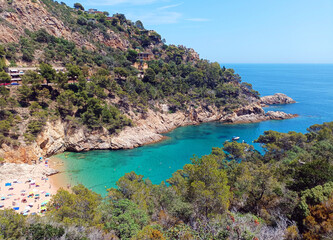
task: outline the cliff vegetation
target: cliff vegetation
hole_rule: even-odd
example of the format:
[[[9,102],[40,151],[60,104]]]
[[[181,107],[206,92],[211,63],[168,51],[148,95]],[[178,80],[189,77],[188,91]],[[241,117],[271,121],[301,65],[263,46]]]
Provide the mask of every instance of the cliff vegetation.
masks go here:
[[[189,109],[209,106],[216,107],[220,112],[229,113],[238,108],[259,100],[259,95],[250,84],[241,82],[241,77],[232,70],[200,58],[196,52],[183,46],[166,45],[159,34],[151,30],[146,30],[140,20],[134,23],[121,14],[114,14],[111,18],[107,12],[89,13],[80,8],[75,9],[64,4],[47,0],[38,0],[6,1],[2,0],[0,16],[1,21],[0,38],[0,81],[3,85],[10,82],[10,77],[4,71],[6,67],[25,66],[36,66],[38,71],[29,71],[25,73],[19,86],[0,86],[0,112],[0,145],[15,148],[32,144],[45,128],[46,124],[58,120],[66,123],[69,127],[85,126],[85,132],[108,131],[110,135],[119,133],[125,126],[135,126],[133,119],[147,118],[148,111],[173,113],[179,111],[185,112]],[[66,66],[66,72],[55,72],[54,66]]]

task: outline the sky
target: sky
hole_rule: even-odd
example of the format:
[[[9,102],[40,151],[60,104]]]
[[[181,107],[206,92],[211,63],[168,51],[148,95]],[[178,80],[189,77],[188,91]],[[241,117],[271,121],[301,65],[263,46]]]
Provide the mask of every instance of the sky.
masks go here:
[[[86,8],[96,8],[101,11],[108,11],[111,15],[117,13],[123,13],[126,17],[134,22],[138,19],[142,21],[146,29],[155,30],[170,44],[183,45],[193,48],[199,53],[200,57],[221,63],[333,63],[333,0],[80,0],[79,2]],[[79,0],[62,0],[71,7]]]

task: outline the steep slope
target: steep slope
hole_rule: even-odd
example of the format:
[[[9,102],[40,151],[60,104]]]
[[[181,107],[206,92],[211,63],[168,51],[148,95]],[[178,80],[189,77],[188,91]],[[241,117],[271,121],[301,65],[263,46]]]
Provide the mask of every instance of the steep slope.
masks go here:
[[[28,71],[22,78],[22,84],[17,87],[0,86],[1,99],[0,104],[0,158],[13,162],[28,162],[41,156],[49,156],[66,150],[83,151],[94,149],[108,149],[131,148],[158,141],[164,137],[160,134],[180,126],[211,121],[220,121],[226,123],[255,122],[273,119],[284,119],[294,117],[294,115],[282,113],[264,112],[260,105],[259,93],[252,89],[251,85],[241,81],[241,77],[231,69],[222,68],[219,64],[200,59],[198,54],[192,49],[181,46],[167,45],[155,31],[144,29],[141,22],[133,23],[121,14],[115,14],[109,18],[107,13],[87,13],[50,0],[16,0],[10,1],[0,0],[0,81],[6,83],[8,77],[2,71],[5,63],[11,66],[37,66],[40,74]],[[66,66],[67,73],[55,72],[51,65]]]
[[[85,47],[90,50],[96,49],[96,45],[95,47],[86,36],[75,31],[67,24],[60,19],[58,19],[57,12],[50,11],[44,2],[49,3],[51,1],[47,1],[35,0],[37,1],[26,0],[12,1],[11,5],[8,0],[0,0],[0,4],[2,11],[0,14],[1,21],[0,30],[0,41],[4,43],[19,42],[21,36],[25,36],[27,30],[34,32],[44,28],[50,35],[72,41],[79,47]],[[125,50],[129,47],[129,42],[121,39],[119,35],[110,30],[107,32],[111,37],[107,40],[100,31],[95,31],[91,33],[92,41],[98,41],[108,46]],[[67,18],[75,20],[76,17],[74,11],[64,5],[58,4],[58,8],[63,9],[63,14],[67,14]],[[56,9],[53,6],[52,9]]]
[[[22,42],[22,38],[31,38],[31,33],[42,31],[46,31],[49,35],[75,43],[75,47],[103,55],[110,51],[107,47],[124,51],[141,47],[141,50],[156,54],[157,49],[161,50],[163,44],[160,36],[154,31],[150,31],[136,27],[134,23],[126,19],[124,15],[120,14],[116,14],[112,17],[107,17],[102,14],[90,14],[72,9],[64,4],[60,4],[51,0],[13,0],[15,1],[0,0],[0,42],[7,44],[12,43],[18,43]],[[32,46],[40,51],[39,53],[34,56],[34,60],[30,61],[23,58],[23,64],[28,65],[32,65],[42,61],[53,61],[44,57],[46,51],[45,47]],[[199,55],[192,49],[188,49],[181,46],[187,53],[189,60],[199,60]],[[44,39],[36,40],[40,43],[46,43]],[[163,53],[157,53],[159,55],[163,55]],[[40,38],[46,37],[42,35]]]

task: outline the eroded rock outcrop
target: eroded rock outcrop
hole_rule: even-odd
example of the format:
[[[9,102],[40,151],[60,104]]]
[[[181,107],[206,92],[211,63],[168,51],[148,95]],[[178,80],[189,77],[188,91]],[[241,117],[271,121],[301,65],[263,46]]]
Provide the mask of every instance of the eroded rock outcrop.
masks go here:
[[[289,104],[296,103],[296,101],[284,94],[280,93],[276,93],[276,94],[268,96],[265,96],[260,99],[260,103],[264,106],[278,104]]]

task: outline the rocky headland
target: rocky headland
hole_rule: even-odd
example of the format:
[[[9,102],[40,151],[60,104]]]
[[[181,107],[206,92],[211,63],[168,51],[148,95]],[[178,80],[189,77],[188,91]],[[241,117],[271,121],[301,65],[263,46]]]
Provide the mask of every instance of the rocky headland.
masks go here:
[[[240,76],[231,69],[222,69],[218,63],[209,63],[200,59],[199,54],[192,49],[183,46],[165,45],[157,32],[139,27],[127,20],[124,15],[115,14],[109,18],[94,19],[90,14],[84,14],[63,4],[52,1],[31,0],[10,1],[0,0],[0,43],[4,44],[6,52],[18,66],[34,66],[42,62],[49,62],[56,66],[71,62],[79,55],[85,56],[79,64],[90,58],[92,66],[85,69],[87,76],[98,72],[101,65],[109,70],[107,79],[101,78],[80,92],[80,97],[72,91],[65,93],[66,89],[56,83],[57,91],[50,87],[40,86],[34,94],[40,96],[22,96],[28,107],[35,106],[37,97],[44,106],[49,98],[49,105],[44,111],[52,116],[38,125],[38,119],[43,119],[38,109],[8,107],[9,112],[17,117],[16,123],[11,126],[9,117],[4,121],[11,129],[5,133],[6,137],[0,148],[0,159],[12,163],[30,163],[42,156],[47,157],[66,151],[85,151],[101,149],[129,149],[160,141],[164,138],[162,134],[178,127],[215,121],[227,124],[248,123],[293,118],[297,115],[280,112],[265,112],[263,106],[274,104],[285,104],[295,102],[282,93],[258,99],[258,93],[249,85],[240,85]],[[142,61],[144,55],[163,62],[163,69],[157,70],[162,74],[160,81],[175,79],[172,62],[179,61],[185,69],[179,69],[179,77],[185,81],[191,77],[191,81],[185,85],[190,89],[197,85],[208,93],[219,92],[219,98],[224,99],[223,106],[233,106],[237,104],[243,106],[233,110],[214,107],[216,103],[202,104],[200,99],[192,99],[192,95],[172,91],[177,97],[161,98],[153,103],[147,104],[142,90],[151,87],[157,92],[170,91],[162,89],[158,83],[154,87],[156,75],[153,69],[146,70],[147,78],[144,80],[128,65],[138,60]],[[93,117],[100,118],[90,109],[102,104],[117,108],[121,113],[133,122],[133,126],[123,128],[120,132],[111,134],[99,120],[99,128],[88,126],[88,120],[84,125],[81,117],[88,112],[87,118]],[[126,88],[123,83],[130,68],[133,79],[139,77],[138,81],[127,81],[131,84]],[[199,85],[204,75],[212,84],[211,89],[206,89]],[[108,67],[116,59],[124,59],[118,62],[117,73]],[[148,106],[142,108],[132,103],[139,99]],[[20,95],[12,85],[10,95],[15,98]],[[91,95],[82,108],[79,103],[82,99],[86,99],[87,91]],[[65,104],[61,117],[55,114],[61,107]],[[133,91],[137,94],[131,104],[129,97]],[[178,110],[171,114],[172,107],[174,103]],[[195,68],[190,71],[185,70],[187,65]],[[179,110],[182,104],[188,106],[185,110]],[[94,103],[91,99],[97,99],[102,103]],[[5,63],[9,64],[9,58],[4,58]],[[133,51],[141,46],[140,52]],[[90,99],[92,106],[87,106]],[[188,76],[191,71],[196,74]],[[75,100],[75,106],[70,105]],[[57,58],[52,56],[62,56]]]
[[[211,106],[190,107],[185,111],[178,111],[175,113],[168,113],[168,106],[164,105],[160,106],[161,111],[154,111],[149,109],[144,118],[140,115],[130,114],[135,126],[130,127],[125,127],[119,134],[110,135],[106,129],[102,129],[97,131],[91,131],[82,125],[74,125],[62,120],[48,122],[45,128],[37,138],[35,142],[30,145],[22,145],[14,149],[4,143],[0,150],[0,154],[3,155],[6,162],[19,163],[30,163],[42,156],[47,157],[66,151],[77,151],[75,152],[94,150],[119,149],[129,149],[156,142],[163,140],[164,136],[162,134],[181,126],[194,125],[206,122],[211,122],[215,121],[228,124],[247,123],[251,123],[272,120],[280,120],[293,118],[298,116],[295,114],[289,114],[282,112],[265,112],[261,105],[263,102],[268,103],[274,102],[276,104],[290,103],[294,102],[290,97],[287,103],[285,98],[272,96],[264,97],[261,100],[235,110],[231,112],[220,110],[215,107]],[[266,99],[275,99],[273,101]]]

